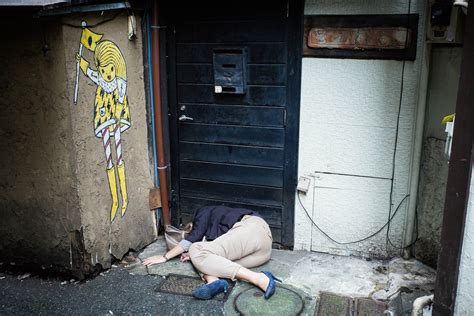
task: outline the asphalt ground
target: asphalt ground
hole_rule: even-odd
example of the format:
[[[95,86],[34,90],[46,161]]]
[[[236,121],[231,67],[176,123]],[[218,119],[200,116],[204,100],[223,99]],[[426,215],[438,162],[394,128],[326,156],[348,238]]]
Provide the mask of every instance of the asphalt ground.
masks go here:
[[[100,275],[95,278],[81,282],[55,277],[32,275],[20,280],[24,274],[4,271],[0,273],[0,315],[154,315],[222,315],[224,311],[224,303],[215,300],[207,301],[200,301],[188,296],[156,292],[155,290],[164,279],[160,276],[152,275],[131,275],[121,267],[116,267]]]

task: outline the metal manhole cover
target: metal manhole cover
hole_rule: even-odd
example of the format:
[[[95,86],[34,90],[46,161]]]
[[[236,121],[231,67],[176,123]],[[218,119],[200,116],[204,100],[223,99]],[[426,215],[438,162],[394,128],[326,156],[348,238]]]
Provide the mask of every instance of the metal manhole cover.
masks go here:
[[[192,290],[195,288],[205,283],[199,278],[176,274],[169,274],[166,278],[155,290],[155,292],[159,292],[172,294],[192,296]],[[235,284],[234,282],[229,282],[230,287],[227,293],[221,293],[215,296],[212,300],[224,301],[228,298]]]
[[[262,291],[256,288],[251,288],[243,291],[236,296],[234,300],[234,306],[236,311],[241,315],[300,315],[304,308],[304,300],[299,294],[292,290],[281,286],[278,286],[274,295],[270,299],[266,300],[264,299]]]

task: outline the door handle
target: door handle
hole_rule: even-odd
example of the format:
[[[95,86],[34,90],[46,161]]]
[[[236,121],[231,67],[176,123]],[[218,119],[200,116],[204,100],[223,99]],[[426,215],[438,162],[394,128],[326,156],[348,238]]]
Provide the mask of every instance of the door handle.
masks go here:
[[[189,117],[185,115],[182,115],[178,117],[179,121],[186,121],[190,120],[188,121],[192,121],[195,120],[191,117]]]

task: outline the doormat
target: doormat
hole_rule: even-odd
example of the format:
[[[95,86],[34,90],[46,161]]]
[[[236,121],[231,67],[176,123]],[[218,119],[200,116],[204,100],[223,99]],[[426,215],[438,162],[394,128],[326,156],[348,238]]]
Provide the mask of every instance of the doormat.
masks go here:
[[[173,294],[181,295],[192,296],[192,290],[195,288],[204,284],[204,282],[199,278],[176,274],[169,274],[166,278],[155,290],[155,292],[159,292]],[[221,293],[215,296],[212,300],[222,301],[226,301],[230,294],[235,284],[235,283],[228,280],[229,284],[229,290],[225,293]]]
[[[327,292],[321,292],[319,307],[315,314],[318,316],[363,316],[382,316],[388,308],[387,303],[366,298],[356,298],[334,294]]]

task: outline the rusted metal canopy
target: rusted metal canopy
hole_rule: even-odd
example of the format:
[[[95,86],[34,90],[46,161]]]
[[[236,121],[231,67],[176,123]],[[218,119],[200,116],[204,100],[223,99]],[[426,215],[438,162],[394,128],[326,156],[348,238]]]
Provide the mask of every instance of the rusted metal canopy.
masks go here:
[[[411,30],[401,27],[377,27],[355,28],[333,28],[317,27],[310,30],[308,34],[308,47],[313,48],[346,49],[358,50],[367,49],[404,49],[410,46],[411,38]]]
[[[2,0],[4,1],[0,1],[0,6],[43,6],[62,3],[68,3],[71,1],[67,0]]]

